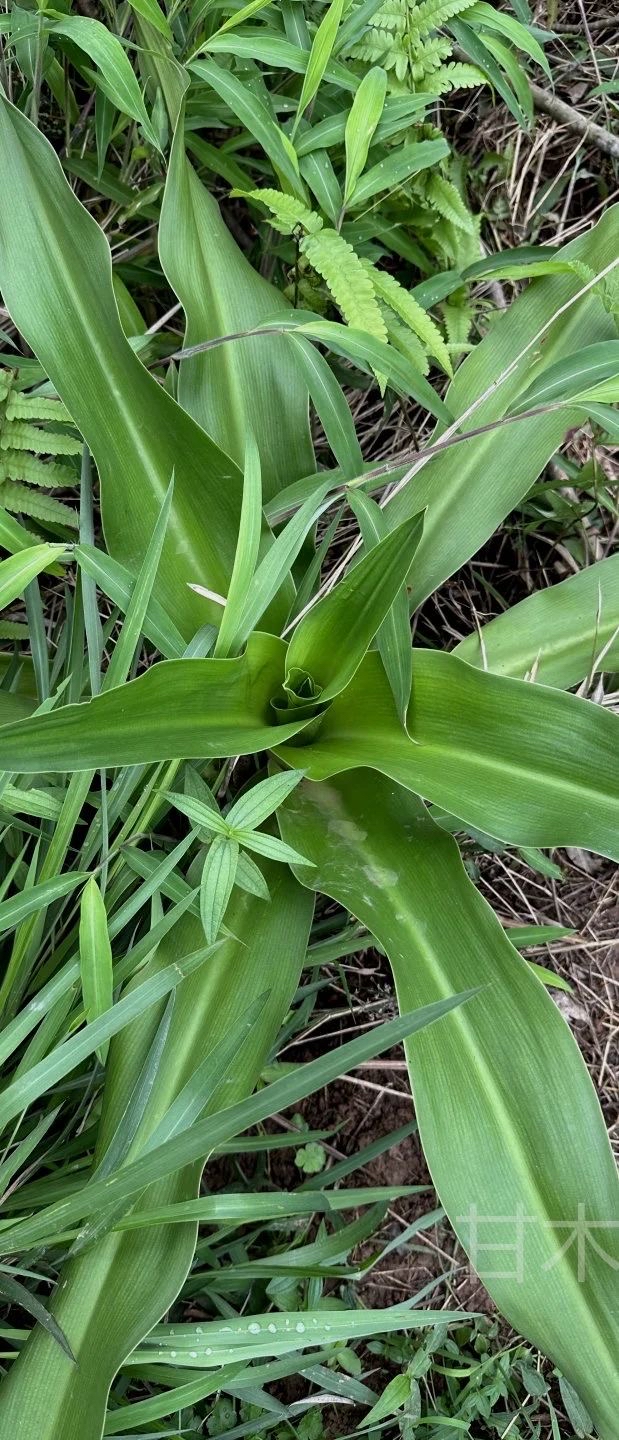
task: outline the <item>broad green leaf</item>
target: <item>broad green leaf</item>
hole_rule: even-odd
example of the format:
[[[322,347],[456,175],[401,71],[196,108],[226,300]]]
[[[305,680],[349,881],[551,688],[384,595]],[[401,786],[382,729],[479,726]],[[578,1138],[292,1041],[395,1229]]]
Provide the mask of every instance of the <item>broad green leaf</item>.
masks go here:
[[[96,880],[92,876],[84,888],[81,900],[79,929],[80,969],[85,1016],[88,1023],[92,1023],[113,1007],[113,966],[111,945],[109,937],[105,904]],[[101,1063],[105,1064],[109,1046],[107,1041],[96,1050]]]
[[[236,552],[226,603],[214,649],[215,657],[227,657],[233,648],[235,636],[242,626],[247,597],[258,559],[262,524],[262,495],[260,455],[253,435],[249,432],[246,438],[243,497]]]
[[[619,1242],[619,1187],[604,1122],[591,1080],[566,1023],[525,961],[512,948],[499,923],[466,874],[453,839],[434,826],[418,799],[371,772],[358,771],[323,785],[302,784],[280,812],[285,835],[316,861],[318,886],[366,923],[390,957],[401,1009],[478,983],[479,993],[439,1025],[405,1042],[422,1144],[441,1202],[488,1290],[513,1328],[550,1356],[581,1393],[603,1436],[612,1436],[619,1397],[614,1311]]]
[[[65,545],[41,544],[19,549],[17,553],[0,562],[0,609],[7,607],[21,594],[33,579],[67,551]]]
[[[127,685],[107,691],[86,702],[0,728],[0,766],[22,773],[84,770],[167,759],[247,754],[270,747],[275,731],[270,702],[283,681],[285,645],[272,636],[257,635],[252,638],[244,655],[235,660],[178,660],[159,663]],[[303,720],[291,720],[284,728],[290,736],[302,727]],[[280,728],[276,738],[285,738]]]
[[[383,539],[350,570],[346,576],[303,617],[294,632],[286,657],[287,676],[299,671],[311,676],[317,688],[317,697],[323,702],[331,699],[344,689],[353,677],[403,584],[413,561],[423,522],[419,516],[410,521]]]
[[[119,39],[98,20],[81,15],[70,15],[49,23],[49,33],[64,36],[86,53],[98,68],[100,86],[115,106],[140,124],[151,143],[158,149],[158,140],[147,114],[138,83],[128,58]]]
[[[335,45],[344,7],[344,0],[331,0],[318,27],[311,46],[292,134],[294,139],[296,128],[305,110],[316,96]]]
[[[542,684],[566,688],[573,686],[597,672],[619,670],[619,555],[612,555],[555,585],[536,592],[462,640],[453,652],[461,659],[497,674],[523,679],[530,677]]]
[[[103,233],[74,197],[51,146],[29,122],[2,97],[0,101],[0,178],[14,200],[0,211],[0,287],[14,321],[37,354],[89,446],[99,468],[106,541],[112,555],[137,574],[173,472],[175,479],[174,498],[157,581],[156,596],[187,639],[217,612],[189,590],[189,582],[199,582],[225,595],[233,563],[242,492],[241,476],[234,465],[144,369],[123,334],[112,292],[110,251]]]
[[[259,337],[235,339],[179,363],[178,401],[240,467],[244,465],[248,431],[254,436],[260,454],[264,495],[268,499],[293,479],[312,472],[315,467],[309,427],[307,386],[302,374],[296,374],[290,364],[288,343],[282,336],[271,334]],[[291,313],[291,307],[279,291],[254,270],[234,240],[219,211],[218,203],[202,184],[185,155],[182,115],[175,132],[163,201],[159,234],[159,255],[168,280],[181,302],[186,316],[185,348],[222,336],[235,335]]]
[[[446,810],[467,825],[512,844],[537,847],[577,846],[619,859],[619,718],[600,706],[561,691],[483,672],[446,653],[413,650],[413,687],[407,721],[409,736],[400,725],[379,657],[369,654],[349,687],[321,717],[319,734],[311,745],[283,746],[277,753],[312,779],[322,779],[357,766],[373,768]]]
[[[195,1248],[196,1221],[126,1234],[110,1234],[65,1267],[51,1307],[78,1360],[77,1368],[54,1358],[50,1340],[35,1330],[0,1392],[0,1428],[12,1434],[36,1435],[38,1440],[100,1440],[109,1387],[121,1363],[171,1306],[187,1275]],[[202,1061],[238,1022],[239,1014],[265,993],[265,976],[269,993],[259,1026],[254,1024],[237,1054],[237,1065],[208,1103],[211,1115],[242,1100],[253,1088],[270,1053],[299,981],[314,902],[282,866],[269,870],[272,903],[234,894],[230,924],[239,941],[228,940],[212,953],[209,962],[178,986],[166,1045],[145,1118],[145,1134],[153,1130]],[[107,1066],[103,1114],[98,1137],[97,1160],[103,1157],[133,1091],[161,1018],[161,1007],[154,1006],[112,1042]],[[189,1165],[172,1161],[163,1179],[160,1162],[144,1157],[159,1182],[137,1199],[137,1211],[196,1199],[204,1156],[210,1147],[208,1136],[190,1156]],[[190,918],[177,925],[147,969],[135,980],[133,994],[166,966],[178,964],[203,941],[200,918]],[[100,1197],[89,1214],[116,1197],[111,1176],[97,1183]],[[186,1147],[194,1129],[169,1142]],[[116,1176],[131,1172],[130,1162]],[[219,1122],[201,1120],[202,1128]]]
[[[238,842],[226,836],[216,836],[209,847],[203,867],[200,889],[200,912],[207,943],[213,944],[219,933],[234,883],[239,852]]]
[[[423,532],[411,578],[411,609],[416,607],[485,543],[527,492],[562,442],[568,429],[582,423],[577,410],[569,409],[521,420],[463,442],[429,459],[419,470],[417,457],[413,457],[414,480],[385,509],[392,527],[406,516],[427,506]],[[455,417],[476,406],[462,428],[466,430],[497,421],[510,410],[530,383],[548,367],[583,345],[615,338],[615,325],[594,289],[560,314],[537,343],[538,332],[582,289],[582,282],[571,275],[554,275],[536,280],[507,310],[458,369],[445,400]],[[595,274],[615,259],[619,232],[619,207],[610,208],[594,230],[567,245],[560,255],[587,264]],[[501,380],[506,369],[517,361],[514,371]]]
[[[273,775],[259,782],[237,800],[227,813],[226,820],[229,826],[239,829],[253,829],[262,824],[275,812],[303,777],[303,772],[287,770]]]
[[[370,69],[363,78],[356,93],[345,127],[346,174],[344,189],[344,203],[347,204],[365,167],[369,149],[385,105],[387,82],[386,72],[377,66]]]
[[[525,391],[511,412],[515,414],[535,406],[560,402],[566,403],[582,392],[619,375],[619,340],[609,340],[581,348],[546,369]]]
[[[406,586],[402,585],[377,633],[377,644],[401,722],[404,726],[411,693],[412,673],[412,645],[408,598]],[[348,501],[358,521],[365,549],[370,551],[389,532],[386,518],[376,501],[360,490],[349,490]]]
[[[18,894],[0,902],[0,933],[4,933],[16,927],[26,916],[45,908],[56,900],[67,895],[87,878],[86,874],[75,871],[67,875],[61,875],[22,891]]]

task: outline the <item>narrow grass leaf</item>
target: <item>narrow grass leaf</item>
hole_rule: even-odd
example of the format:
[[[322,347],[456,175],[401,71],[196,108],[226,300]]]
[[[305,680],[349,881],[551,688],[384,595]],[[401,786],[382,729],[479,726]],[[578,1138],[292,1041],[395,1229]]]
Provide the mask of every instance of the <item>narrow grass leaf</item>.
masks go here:
[[[260,456],[256,442],[252,434],[248,432],[246,439],[243,496],[236,552],[226,603],[214,651],[215,656],[227,657],[231,652],[236,634],[242,630],[244,610],[250,585],[255,572],[261,539],[262,517],[262,493]]]
[[[0,902],[0,933],[4,933],[13,929],[27,917],[38,912],[57,900],[63,898],[88,879],[87,873],[76,871],[66,875],[60,875],[25,889],[20,893]]]
[[[0,609],[7,607],[19,596],[23,594],[27,586],[44,570],[49,569],[50,565],[62,555],[66,553],[66,546],[50,544],[30,545],[26,548],[20,548],[17,553],[0,562]],[[0,533],[0,543],[5,543]]]
[[[401,721],[405,726],[412,685],[412,647],[408,595],[404,584],[394,598],[387,615],[377,633],[377,644]],[[368,552],[388,534],[388,522],[383,512],[374,500],[358,489],[348,493],[348,501],[358,521],[365,548]]]
[[[85,1016],[88,1023],[92,1023],[113,1006],[113,966],[111,945],[108,930],[105,904],[96,880],[92,877],[85,886],[81,900],[79,930],[80,967]],[[97,1050],[100,1063],[105,1064],[108,1047],[106,1043]]]
[[[354,478],[363,472],[363,458],[349,406],[341,388],[329,364],[321,352],[302,335],[291,332],[287,337],[287,342],[305,379],[311,399],[333,454],[346,479]]]
[[[47,1057],[7,1086],[0,1099],[0,1127],[2,1128],[17,1114],[46,1092],[80,1063],[149,1007],[162,999],[186,976],[202,965],[213,949],[207,946],[171,965],[127,994],[107,1011],[60,1045]]]
[[[17,1305],[31,1314],[34,1318],[60,1347],[69,1360],[75,1363],[75,1357],[64,1332],[46,1308],[28,1288],[15,1279],[5,1268],[0,1274],[0,1293],[13,1305]]]

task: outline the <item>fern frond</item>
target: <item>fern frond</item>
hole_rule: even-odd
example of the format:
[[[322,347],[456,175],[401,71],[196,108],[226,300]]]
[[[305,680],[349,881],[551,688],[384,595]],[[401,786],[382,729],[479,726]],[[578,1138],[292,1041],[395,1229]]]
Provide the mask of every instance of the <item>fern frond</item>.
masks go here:
[[[13,390],[9,397],[6,409],[6,420],[56,421],[64,423],[71,423],[71,417],[61,401],[53,398],[33,395],[27,395]]]
[[[312,267],[322,276],[345,320],[349,325],[367,332],[383,342],[387,339],[386,327],[378,305],[372,281],[363,262],[348,242],[335,229],[325,228],[317,234],[308,236],[302,241],[301,249]]]
[[[473,320],[473,310],[467,301],[459,303],[453,303],[445,302],[441,307],[446,332],[451,350],[455,354],[459,354],[466,347]]]
[[[388,32],[378,29],[369,29],[363,40],[351,47],[350,54],[351,58],[359,60],[372,65],[379,63],[387,67],[389,59],[389,55],[393,48],[393,37]],[[391,65],[395,62],[392,58]]]
[[[422,3],[411,6],[409,13],[410,17],[410,26],[412,33],[422,36],[441,27],[449,20],[470,7],[471,0],[422,0]]]
[[[43,431],[35,425],[23,421],[13,423],[5,430],[0,438],[0,449],[18,449],[29,450],[37,454],[64,455],[79,455],[82,450],[82,441],[72,436],[58,432]]]
[[[425,376],[429,373],[430,366],[427,352],[417,337],[395,314],[384,302],[379,301],[380,309],[386,324],[388,340],[409,362]]]
[[[25,486],[11,480],[6,480],[0,487],[0,504],[11,512],[24,514],[45,522],[58,523],[75,530],[78,525],[78,517],[76,512],[58,500],[39,491],[29,489]]]
[[[442,65],[440,69],[432,74],[431,85],[431,90],[435,93],[445,94],[458,89],[472,88],[487,84],[487,78],[479,68],[465,62],[453,62]]]
[[[475,223],[474,219],[453,183],[438,173],[433,173],[429,179],[426,192],[430,202],[440,214],[458,228],[470,234],[475,234]]]
[[[231,194],[259,201],[270,211],[272,227],[285,235],[290,235],[300,228],[310,234],[316,233],[323,228],[323,220],[317,212],[309,209],[293,196],[272,188],[265,188],[249,191],[233,190]]]
[[[15,640],[17,641],[29,639],[29,628],[27,624],[20,622],[4,621],[0,620],[0,640]]]
[[[75,471],[69,467],[52,461],[48,462],[43,461],[26,451],[15,451],[8,449],[0,453],[0,482],[9,479],[24,482],[46,488],[74,486],[78,480]]]
[[[453,372],[448,350],[437,326],[430,316],[398,281],[386,271],[380,271],[366,263],[366,268],[370,273],[375,292],[413,332],[451,378]]]
[[[384,0],[384,2],[374,14],[371,22],[375,27],[401,34],[406,33],[408,22],[408,0]]]

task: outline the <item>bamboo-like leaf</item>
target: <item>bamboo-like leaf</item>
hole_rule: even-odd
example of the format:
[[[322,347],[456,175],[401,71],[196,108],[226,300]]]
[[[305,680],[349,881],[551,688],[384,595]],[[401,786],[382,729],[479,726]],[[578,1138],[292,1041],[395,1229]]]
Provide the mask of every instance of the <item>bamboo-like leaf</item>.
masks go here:
[[[414,511],[427,507],[423,533],[411,579],[411,608],[416,607],[480,548],[529,489],[570,428],[581,423],[578,410],[568,409],[513,423],[467,441],[434,457],[386,509],[392,527]],[[615,338],[615,324],[593,289],[561,314],[557,314],[582,288],[582,281],[570,275],[553,275],[536,280],[513,304],[459,368],[445,400],[453,415],[461,415],[482,396],[487,396],[464,425],[465,429],[492,423],[506,414],[531,382],[548,367],[583,345]],[[585,262],[595,274],[615,259],[619,229],[619,206],[611,207],[595,228],[560,251],[563,260]],[[535,350],[529,348],[543,326],[556,319]],[[520,355],[519,363],[506,379],[496,382]]]
[[[288,674],[298,671],[310,675],[318,688],[318,697],[323,702],[331,699],[344,689],[355,673],[405,580],[411,566],[422,528],[422,517],[415,517],[376,545],[300,622],[293,634],[286,660]]]
[[[86,703],[0,727],[0,766],[22,773],[84,770],[165,759],[247,754],[270,747],[275,733],[275,718],[269,705],[284,679],[285,644],[274,637],[256,633],[243,656],[232,660],[183,660],[162,662],[125,686],[102,693]],[[297,733],[304,721],[291,719],[277,734],[277,739]]]
[[[443,807],[465,824],[512,844],[545,847],[561,845],[579,846],[619,859],[619,718],[602,707],[554,689],[483,672],[448,654],[414,649],[412,697],[407,719],[410,738],[400,724],[379,657],[370,653],[345,693],[337,697],[321,718],[319,734],[311,745],[283,746],[277,753],[316,781],[360,765],[375,768],[407,788]]]
[[[514,1328],[554,1358],[588,1404],[603,1436],[612,1437],[619,1392],[613,1312],[618,1245],[619,1187],[602,1116],[592,1084],[569,1029],[537,979],[509,943],[498,921],[467,877],[453,840],[435,827],[420,802],[390,782],[360,770],[324,785],[301,785],[280,811],[285,835],[316,862],[316,883],[366,924],[389,954],[401,1008],[478,982],[481,992],[441,1025],[407,1042],[407,1054],[422,1142],[441,1201],[489,1291]],[[576,1239],[579,1223],[588,1237],[585,1273],[581,1273]]]
[[[145,618],[152,595],[169,521],[174,484],[172,477],[169,485],[125,612],[125,618],[103,681],[102,689],[111,689],[126,682],[143,629]]]
[[[306,108],[316,96],[335,45],[344,7],[344,0],[331,0],[315,34],[308,59],[293,132],[293,140],[296,128]]]
[[[90,1023],[111,1009],[113,1001],[113,965],[105,905],[96,881],[93,876],[84,888],[81,901],[79,935],[81,983],[86,1020]],[[96,1050],[101,1063],[105,1064],[110,1043],[106,1042]]]
[[[419,141],[394,149],[388,157],[378,162],[360,178],[350,199],[349,204],[355,208],[365,206],[377,194],[399,188],[415,175],[427,168],[435,165],[448,156],[450,148],[442,137],[438,139]]]
[[[304,378],[291,369],[286,338],[271,334],[262,337],[235,339],[180,363],[178,397],[181,404],[241,468],[244,464],[248,431],[254,436],[260,455],[264,493],[267,500],[293,479],[312,472],[315,467],[308,420],[308,393]],[[162,266],[186,313],[185,347],[251,329],[262,322],[290,314],[292,309],[280,292],[255,272],[233,239],[216,202],[203,185],[185,156],[182,115],[175,131],[161,213],[159,250]]]
[[[206,604],[187,587],[197,581],[225,595],[233,563],[242,492],[241,477],[235,466],[144,369],[122,332],[112,291],[110,251],[102,232],[72,194],[51,146],[23,115],[0,98],[0,179],[13,204],[0,208],[0,286],[13,319],[41,361],[92,451],[99,469],[106,540],[111,553],[136,574],[174,472],[174,497],[155,593],[187,639],[210,617]]]
[[[297,157],[286,135],[275,122],[261,98],[229,71],[212,59],[202,59],[192,62],[190,69],[201,79],[211,85],[265,151],[284,186],[305,203],[307,199],[304,186],[299,174]]]
[[[619,670],[619,555],[613,555],[555,585],[536,592],[462,640],[453,652],[461,659],[497,674],[523,679],[529,676],[542,684],[567,688],[600,671]]]
[[[50,32],[66,37],[86,53],[99,70],[99,84],[109,98],[116,107],[140,123],[148,139],[158,149],[158,140],[148,116],[136,77],[119,39],[98,20],[81,15],[70,15],[49,23]]]
[[[153,1006],[179,984],[181,980],[202,966],[214,948],[205,946],[155,974],[141,986],[129,991],[115,1004],[92,1020],[86,1027],[66,1040],[49,1055],[21,1074],[6,1087],[0,1099],[0,1128],[4,1128],[12,1118],[74,1069],[79,1063],[140,1016],[144,1010]]]
[[[363,78],[356,93],[345,127],[346,174],[344,189],[344,203],[347,204],[365,167],[369,149],[385,105],[387,82],[386,72],[378,66],[370,69]]]
[[[127,568],[93,545],[81,543],[74,548],[75,557],[81,568],[113,602],[124,613],[127,609],[135,588],[135,578]],[[142,622],[144,635],[148,637],[165,658],[180,658],[184,652],[183,638],[174,623],[160,604],[151,594]]]

